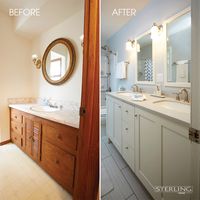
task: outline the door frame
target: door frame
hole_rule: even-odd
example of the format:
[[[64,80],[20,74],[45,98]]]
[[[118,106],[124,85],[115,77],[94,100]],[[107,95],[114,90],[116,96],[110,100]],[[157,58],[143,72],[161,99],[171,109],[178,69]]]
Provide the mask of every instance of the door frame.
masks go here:
[[[99,199],[98,194],[99,196],[99,0],[85,0],[84,32],[83,55],[82,96],[81,100],[80,119],[80,128],[76,171],[75,180],[73,200],[93,200]]]

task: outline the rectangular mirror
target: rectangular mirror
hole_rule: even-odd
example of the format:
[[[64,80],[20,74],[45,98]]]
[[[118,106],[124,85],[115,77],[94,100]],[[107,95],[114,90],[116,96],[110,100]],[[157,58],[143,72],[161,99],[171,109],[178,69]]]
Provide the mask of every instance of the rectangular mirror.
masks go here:
[[[166,24],[166,50],[167,54],[166,59],[165,82],[166,87],[167,86],[184,87],[190,87],[190,83],[191,63],[191,12],[187,12],[176,17]]]
[[[136,77],[137,83],[146,84],[154,84],[155,82],[155,78],[153,60],[153,49],[152,40],[149,33],[144,35],[137,40],[137,64]]]

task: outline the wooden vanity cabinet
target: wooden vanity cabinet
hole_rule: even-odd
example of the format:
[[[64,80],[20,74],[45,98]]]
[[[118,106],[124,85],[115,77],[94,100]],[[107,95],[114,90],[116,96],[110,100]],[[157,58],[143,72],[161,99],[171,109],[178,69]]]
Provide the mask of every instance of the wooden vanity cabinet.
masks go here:
[[[41,137],[41,122],[37,122],[37,120],[35,117],[31,117],[31,114],[30,116],[26,116],[24,117],[25,131],[25,150],[28,155],[34,160],[37,162],[41,161],[40,160]]]
[[[65,125],[54,122],[34,116],[30,114],[19,111],[15,109],[11,108],[10,111],[10,124],[11,140],[36,162],[51,176],[61,185],[71,193],[73,193],[74,185],[75,172],[76,162],[76,157],[78,142],[78,129]]]
[[[21,113],[22,112],[20,112],[16,110],[11,110],[10,125],[11,141],[17,145],[17,146],[23,150],[25,149],[25,134],[23,121],[23,117]]]

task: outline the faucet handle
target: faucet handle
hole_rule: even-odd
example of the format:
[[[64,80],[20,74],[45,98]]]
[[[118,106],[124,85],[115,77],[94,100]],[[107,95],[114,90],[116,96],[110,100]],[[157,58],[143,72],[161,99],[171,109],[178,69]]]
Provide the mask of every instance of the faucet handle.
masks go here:
[[[180,95],[179,97],[180,92],[176,92],[178,93],[174,93],[172,94],[176,94],[176,100],[179,101],[180,101]]]

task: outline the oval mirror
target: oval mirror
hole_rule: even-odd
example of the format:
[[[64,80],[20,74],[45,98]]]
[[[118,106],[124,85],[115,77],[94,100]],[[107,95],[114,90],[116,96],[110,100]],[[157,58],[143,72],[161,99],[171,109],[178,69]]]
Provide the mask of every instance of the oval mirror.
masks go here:
[[[60,38],[55,40],[50,44],[49,45],[45,51],[42,61],[42,70],[44,77],[50,84],[57,85],[62,84],[68,80],[72,74],[73,70],[74,70],[76,57],[74,48],[71,42],[67,39],[63,38]]]

